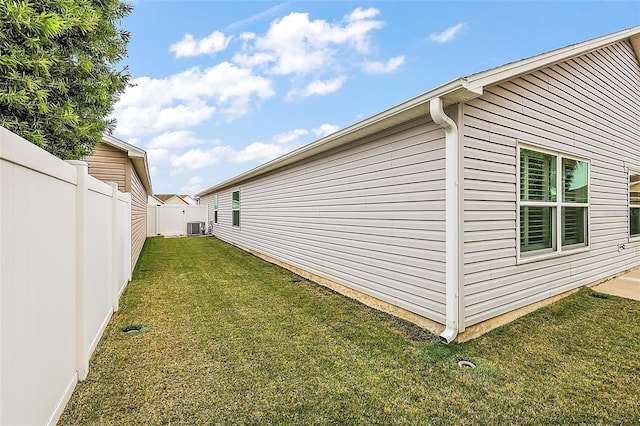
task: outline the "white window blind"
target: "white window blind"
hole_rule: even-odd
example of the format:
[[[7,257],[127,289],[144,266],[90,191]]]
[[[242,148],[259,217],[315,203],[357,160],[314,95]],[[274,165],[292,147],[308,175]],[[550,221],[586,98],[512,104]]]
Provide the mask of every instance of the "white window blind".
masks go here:
[[[520,175],[519,216],[520,227],[519,238],[520,256],[528,256],[555,252],[588,245],[588,198],[589,166],[588,162],[566,157],[560,154],[553,154],[520,147],[519,152]],[[559,187],[562,195],[558,196]]]
[[[520,200],[527,203],[522,203],[520,210],[520,252],[527,252],[548,249],[552,249],[554,245],[553,206],[546,204],[556,200],[556,158],[551,155],[526,149],[520,149]]]

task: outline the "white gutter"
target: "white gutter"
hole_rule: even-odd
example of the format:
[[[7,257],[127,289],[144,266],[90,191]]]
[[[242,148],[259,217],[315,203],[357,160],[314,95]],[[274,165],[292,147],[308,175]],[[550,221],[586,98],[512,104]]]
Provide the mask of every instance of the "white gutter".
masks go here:
[[[458,223],[459,211],[458,190],[459,186],[458,181],[459,158],[458,145],[458,129],[454,121],[444,113],[443,104],[441,97],[436,97],[430,101],[430,113],[433,121],[445,130],[445,186],[446,190],[445,221],[446,243],[445,290],[445,329],[440,335],[441,340],[447,344],[453,341],[458,334],[459,328],[459,267],[459,257],[458,244],[459,230]]]
[[[446,106],[468,100],[482,94],[482,89],[470,89],[468,83],[465,78],[459,78],[377,114],[315,141],[248,171],[202,191],[194,195],[201,197],[285,166],[302,160],[375,133],[420,117],[424,115],[424,109],[431,99],[438,97],[443,99]]]

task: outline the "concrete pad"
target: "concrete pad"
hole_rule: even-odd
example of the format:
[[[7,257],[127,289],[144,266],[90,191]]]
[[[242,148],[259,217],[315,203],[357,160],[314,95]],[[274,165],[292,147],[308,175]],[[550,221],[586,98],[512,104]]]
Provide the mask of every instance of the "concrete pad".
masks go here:
[[[612,295],[623,297],[640,301],[640,267],[618,277],[612,279],[604,282],[591,288],[595,291]]]

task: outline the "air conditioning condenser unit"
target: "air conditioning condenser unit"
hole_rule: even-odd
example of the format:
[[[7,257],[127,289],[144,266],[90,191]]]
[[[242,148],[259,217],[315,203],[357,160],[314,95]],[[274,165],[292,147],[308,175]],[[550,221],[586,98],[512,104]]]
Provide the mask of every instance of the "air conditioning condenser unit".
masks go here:
[[[188,222],[187,225],[187,235],[201,235],[203,234],[205,222],[199,221],[195,222]]]

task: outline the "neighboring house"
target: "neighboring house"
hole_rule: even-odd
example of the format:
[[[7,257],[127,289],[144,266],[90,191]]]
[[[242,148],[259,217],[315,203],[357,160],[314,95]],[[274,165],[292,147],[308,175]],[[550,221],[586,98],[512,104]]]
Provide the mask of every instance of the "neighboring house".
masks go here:
[[[89,165],[89,174],[105,182],[114,182],[118,184],[118,189],[122,192],[127,192],[131,194],[132,201],[131,206],[131,232],[132,236],[131,261],[132,271],[135,266],[145,241],[147,230],[147,210],[148,196],[152,194],[152,189],[146,152],[141,149],[109,135],[104,135],[101,142],[96,148],[93,154],[84,159]]]
[[[464,340],[502,324],[575,289],[640,265],[640,118],[640,26],[461,78],[439,87],[197,194],[202,204],[209,204],[213,235],[369,304],[410,320],[441,335],[443,341]]]
[[[154,194],[154,197],[160,200],[165,204],[172,205],[197,205],[197,201],[188,195],[168,194]]]
[[[189,205],[198,205],[198,201],[194,198],[189,195],[180,195],[181,198]]]
[[[164,203],[164,202],[155,196],[153,195],[148,195],[148,205],[163,205]]]

